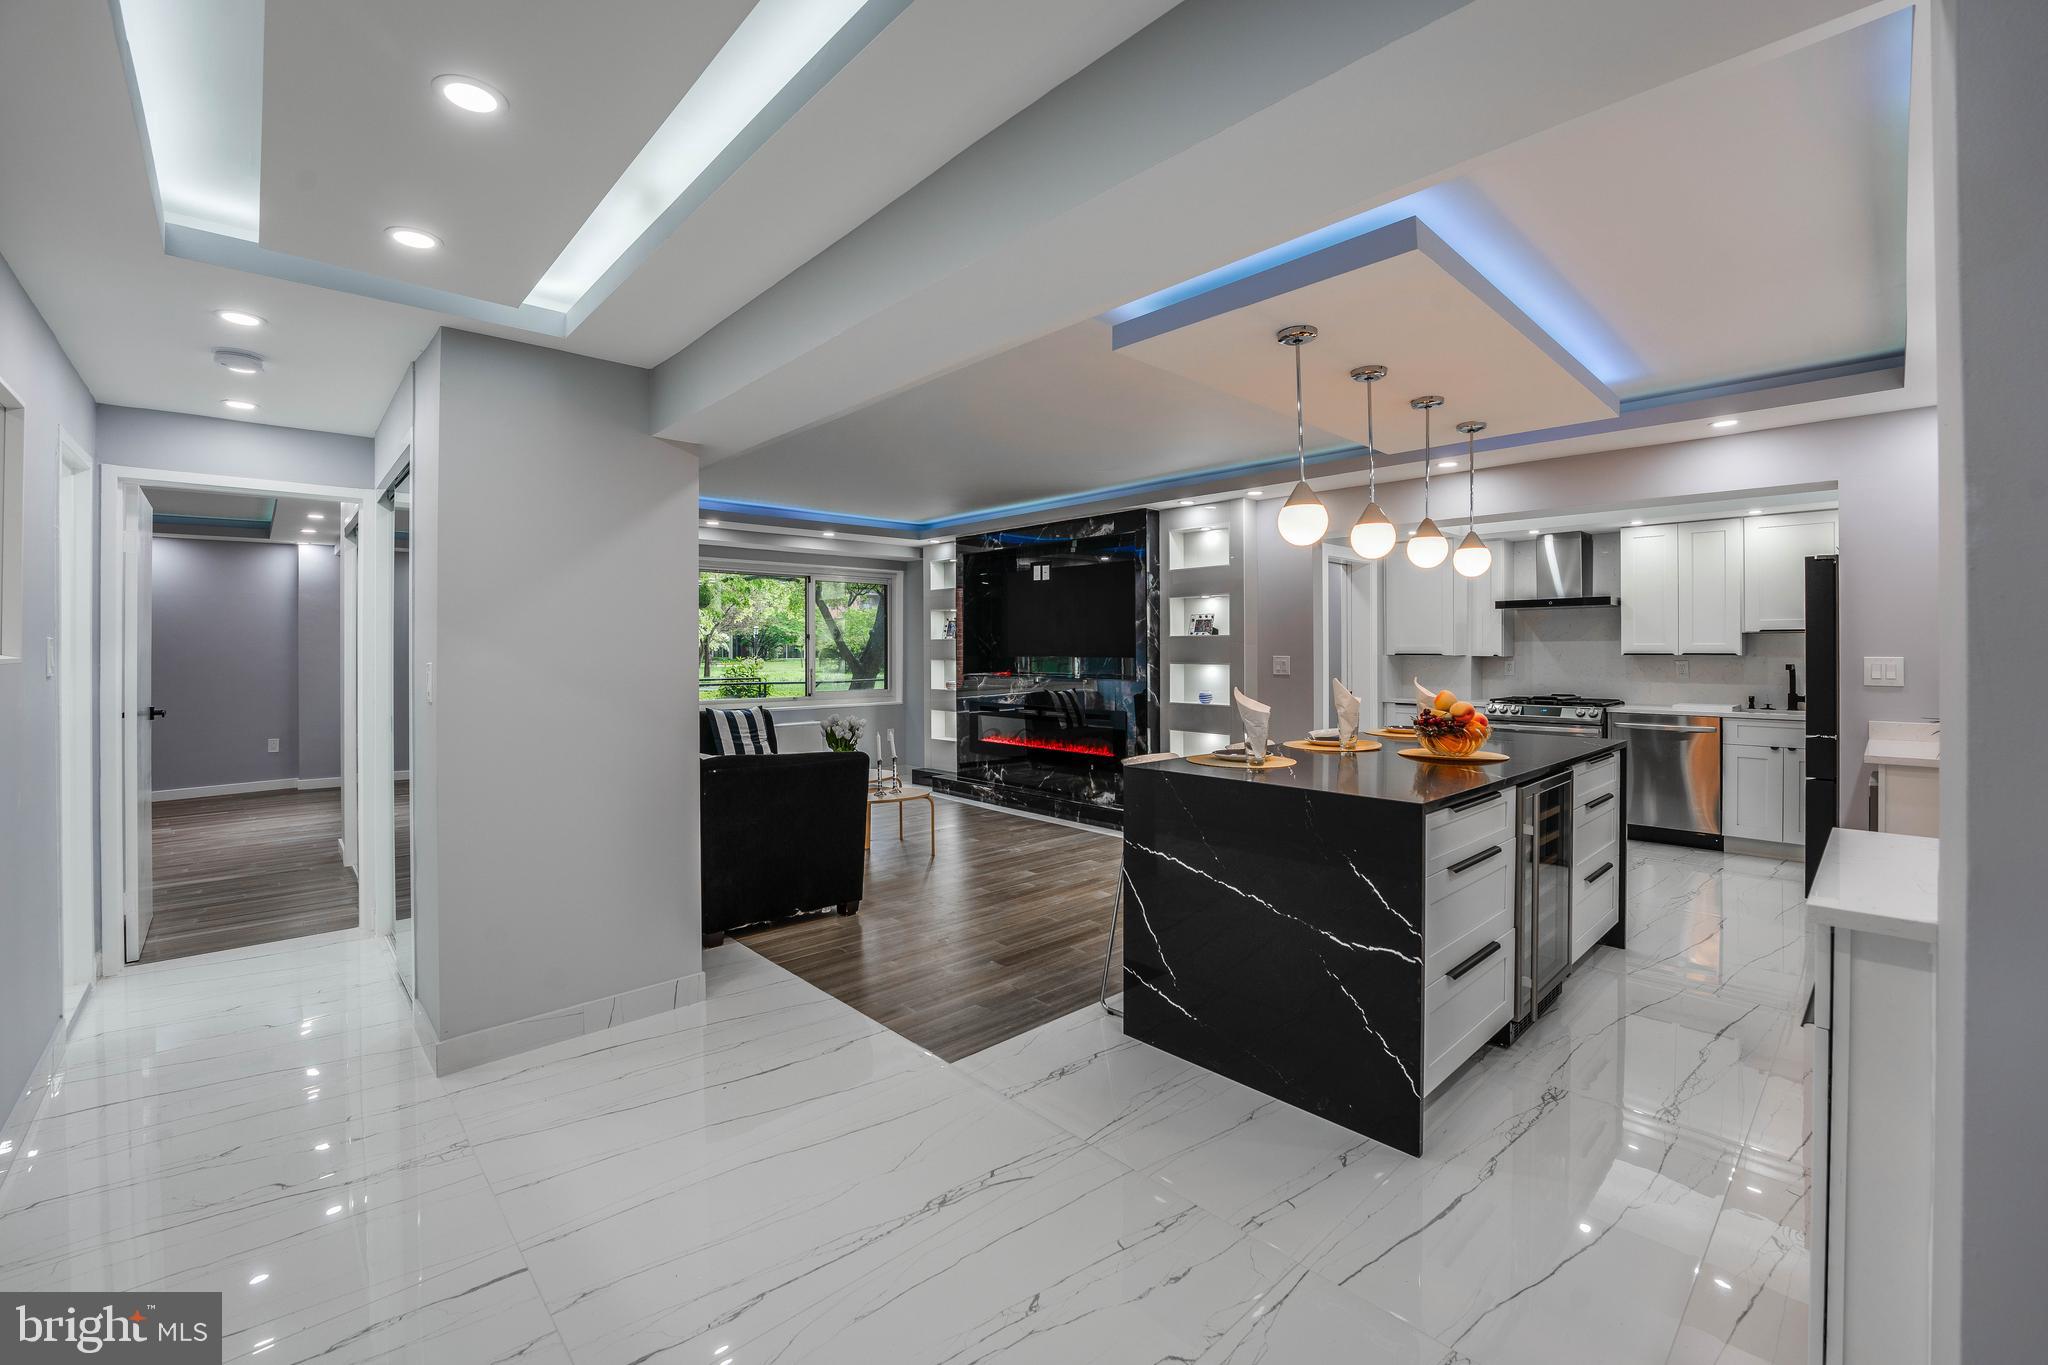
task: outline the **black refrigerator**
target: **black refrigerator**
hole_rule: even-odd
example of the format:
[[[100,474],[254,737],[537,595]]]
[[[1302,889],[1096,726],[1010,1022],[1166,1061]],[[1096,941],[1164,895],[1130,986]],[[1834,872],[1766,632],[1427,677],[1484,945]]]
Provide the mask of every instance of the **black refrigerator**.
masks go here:
[[[1805,563],[1806,655],[1807,660],[1805,821],[1806,843],[1805,884],[1809,892],[1829,837],[1838,822],[1840,726],[1839,569],[1838,555],[1808,557]]]

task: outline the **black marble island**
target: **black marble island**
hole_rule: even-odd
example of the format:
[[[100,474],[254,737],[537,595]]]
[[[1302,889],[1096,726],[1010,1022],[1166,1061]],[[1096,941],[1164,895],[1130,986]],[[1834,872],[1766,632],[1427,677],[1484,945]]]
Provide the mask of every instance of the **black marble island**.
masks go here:
[[[1421,1152],[1424,1101],[1488,1041],[1507,1042],[1556,988],[1541,964],[1575,961],[1599,943],[1625,944],[1625,741],[1517,734],[1492,741],[1510,760],[1481,766],[1416,761],[1399,755],[1397,740],[1376,751],[1345,755],[1278,749],[1297,764],[1260,773],[1169,760],[1133,767],[1125,774],[1125,1033],[1414,1155]],[[1518,820],[1518,800],[1566,780],[1541,817]],[[1531,903],[1555,906],[1568,894],[1570,912],[1534,917]]]

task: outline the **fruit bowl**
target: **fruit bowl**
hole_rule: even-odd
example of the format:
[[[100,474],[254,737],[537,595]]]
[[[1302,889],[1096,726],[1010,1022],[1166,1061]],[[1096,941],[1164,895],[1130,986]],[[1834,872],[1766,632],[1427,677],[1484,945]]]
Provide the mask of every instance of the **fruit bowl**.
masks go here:
[[[1481,749],[1490,733],[1490,722],[1484,712],[1446,691],[1430,693],[1417,683],[1419,701],[1415,725],[1417,739],[1421,746],[1434,756],[1453,759],[1470,757]]]

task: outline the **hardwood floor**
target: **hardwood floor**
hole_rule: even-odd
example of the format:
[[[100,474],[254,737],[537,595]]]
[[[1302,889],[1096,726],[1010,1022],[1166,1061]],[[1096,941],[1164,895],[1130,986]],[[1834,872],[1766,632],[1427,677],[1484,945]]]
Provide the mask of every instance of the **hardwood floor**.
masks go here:
[[[911,807],[902,844],[891,812],[877,811],[862,910],[849,918],[830,914],[756,930],[741,936],[746,945],[947,1061],[957,1060],[1095,1002],[1121,850],[1119,838],[940,799],[937,855],[929,858],[921,808]]]
[[[356,927],[358,916],[356,881],[340,859],[341,803],[338,789],[233,795],[164,802],[153,807],[154,913],[140,961],[151,962]]]

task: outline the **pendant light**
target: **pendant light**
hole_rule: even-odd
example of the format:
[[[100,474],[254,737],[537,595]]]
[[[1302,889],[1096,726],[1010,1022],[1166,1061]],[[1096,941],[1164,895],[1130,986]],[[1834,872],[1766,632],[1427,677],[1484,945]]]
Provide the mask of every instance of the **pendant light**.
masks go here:
[[[1466,436],[1468,449],[1468,529],[1452,556],[1453,566],[1457,573],[1468,578],[1478,578],[1486,575],[1491,568],[1492,554],[1484,540],[1477,536],[1474,523],[1476,471],[1475,435],[1488,427],[1484,421],[1466,421],[1458,424],[1456,429]]]
[[[1409,539],[1406,549],[1409,560],[1419,568],[1433,568],[1443,563],[1450,550],[1448,540],[1429,515],[1429,485],[1432,456],[1430,432],[1430,412],[1445,402],[1441,395],[1427,395],[1410,399],[1410,407],[1423,412],[1425,423],[1424,495],[1424,516]]]
[[[1399,537],[1397,529],[1378,504],[1376,498],[1376,449],[1373,418],[1373,385],[1389,373],[1384,365],[1363,365],[1350,371],[1350,378],[1366,385],[1367,405],[1367,450],[1369,463],[1368,503],[1350,530],[1349,541],[1354,552],[1367,560],[1380,560],[1390,553]]]
[[[1305,452],[1305,430],[1300,347],[1316,338],[1318,329],[1309,325],[1294,325],[1277,332],[1276,340],[1294,352],[1297,426],[1298,481],[1278,514],[1278,529],[1283,539],[1293,546],[1306,547],[1318,543],[1328,530],[1330,518],[1327,507],[1306,481]]]

